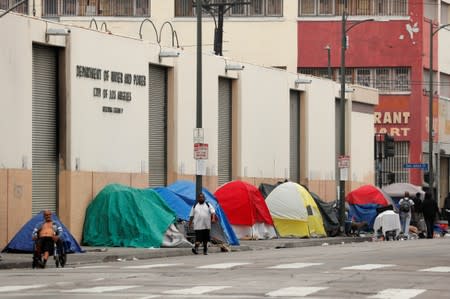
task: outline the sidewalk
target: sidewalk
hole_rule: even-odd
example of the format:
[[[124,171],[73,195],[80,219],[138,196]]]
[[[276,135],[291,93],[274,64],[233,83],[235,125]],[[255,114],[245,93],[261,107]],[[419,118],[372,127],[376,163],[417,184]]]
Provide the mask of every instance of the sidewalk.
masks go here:
[[[86,253],[68,254],[67,267],[84,264],[97,263],[103,263],[124,260],[139,260],[168,257],[192,255],[191,248],[135,248],[113,247],[83,247]],[[332,238],[306,239],[290,239],[284,238],[268,240],[240,240],[240,246],[232,246],[231,252],[240,251],[263,250],[267,249],[305,247],[312,246],[323,246],[347,243],[371,241],[372,237],[334,237]],[[4,269],[31,268],[32,254],[1,253],[0,270]],[[220,253],[220,248],[213,246],[207,251],[211,254]],[[54,261],[49,259],[48,267],[55,267]]]

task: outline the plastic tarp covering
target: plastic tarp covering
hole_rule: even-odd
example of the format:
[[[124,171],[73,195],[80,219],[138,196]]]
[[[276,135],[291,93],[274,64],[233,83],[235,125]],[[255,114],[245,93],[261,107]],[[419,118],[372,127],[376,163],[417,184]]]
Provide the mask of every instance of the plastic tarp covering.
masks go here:
[[[336,236],[339,232],[339,221],[336,209],[335,210],[336,201],[328,202],[323,201],[316,193],[310,192],[310,193],[317,205],[322,216],[324,226],[328,236]]]
[[[179,196],[175,193],[169,189],[165,187],[158,187],[156,188],[152,189],[156,191],[167,204],[170,208],[176,212],[177,216],[178,219],[186,221],[189,221],[189,217],[190,211],[192,206],[187,203]]]
[[[420,186],[412,185],[414,184],[404,183],[393,183],[395,184],[388,185],[383,187],[382,189],[384,192],[392,197],[404,197],[404,192],[409,192],[410,196],[413,197],[417,194],[415,193],[420,193],[423,200],[425,193]]]
[[[352,219],[358,222],[364,221],[368,223],[369,229],[373,229],[374,220],[378,214],[379,207],[386,207],[390,205],[395,209],[396,209],[394,202],[391,197],[384,192],[379,188],[372,185],[364,185],[352,191],[347,195],[346,200],[349,204],[349,219]]]
[[[117,184],[112,184],[105,187],[94,199],[87,208],[83,233],[83,244],[91,246],[132,247],[149,248],[157,248],[161,246],[164,236],[170,225],[176,221],[176,214],[154,190],[148,189],[138,189]]]
[[[270,193],[274,190],[277,185],[273,185],[265,183],[261,183],[258,188],[264,198],[266,199]]]
[[[207,202],[213,205],[214,208],[219,221],[215,223],[217,225],[212,225],[211,230],[211,237],[215,233],[221,233],[221,232],[225,235],[227,243],[231,245],[239,245],[239,241],[230,224],[224,212],[217,201],[213,194],[209,192],[206,188],[202,188],[202,191],[204,194]],[[196,186],[193,182],[187,181],[178,181],[166,187],[170,190],[176,194],[191,207],[195,204],[196,200]]]
[[[34,242],[32,239],[32,233],[37,224],[44,221],[43,210],[29,220],[16,234],[13,238],[6,246],[3,250],[3,252],[20,253],[32,253],[34,250]],[[67,253],[79,253],[84,252],[78,243],[67,228],[64,226],[55,214],[52,214],[52,220],[56,223],[60,224],[63,230],[61,238],[63,240]]]
[[[398,236],[401,230],[401,228],[400,219],[398,214],[391,210],[390,211],[386,211],[379,214],[375,219],[373,228],[376,233],[381,227],[382,233],[384,235],[385,235],[387,231],[394,231],[396,232],[396,236]]]
[[[171,224],[165,234],[162,242],[161,247],[178,247],[176,248],[185,247],[192,247],[192,245],[178,229],[175,225],[176,224]]]
[[[267,205],[275,224],[275,227],[281,237],[295,236],[299,237],[326,236],[321,215],[316,204],[307,190],[298,184],[291,182],[286,182],[276,187],[269,195],[266,200]]]

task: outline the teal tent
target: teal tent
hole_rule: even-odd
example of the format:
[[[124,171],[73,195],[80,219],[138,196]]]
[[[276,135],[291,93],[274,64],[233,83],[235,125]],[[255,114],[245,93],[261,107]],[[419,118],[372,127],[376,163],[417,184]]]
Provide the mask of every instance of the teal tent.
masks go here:
[[[83,244],[89,246],[135,247],[147,248],[152,247],[161,247],[165,233],[168,229],[176,220],[176,214],[165,202],[158,193],[150,189],[138,189],[117,184],[112,184],[106,186],[94,199],[87,208],[83,231]]]

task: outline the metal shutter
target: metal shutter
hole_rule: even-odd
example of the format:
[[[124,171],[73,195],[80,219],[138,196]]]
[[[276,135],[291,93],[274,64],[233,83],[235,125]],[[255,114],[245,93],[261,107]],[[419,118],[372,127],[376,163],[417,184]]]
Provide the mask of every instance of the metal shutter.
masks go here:
[[[232,173],[231,157],[232,151],[232,119],[231,115],[232,109],[232,103],[231,80],[224,78],[219,78],[219,92],[218,115],[218,182],[219,186],[227,182],[231,181],[232,177],[231,173]]]
[[[290,93],[290,153],[289,162],[290,170],[289,174],[290,174],[289,180],[295,182],[300,182],[300,173],[299,169],[300,159],[300,114],[299,92],[291,90]]]
[[[167,72],[166,68],[154,65],[150,65],[149,68],[149,187],[166,186],[167,182]]]
[[[57,53],[55,49],[48,47],[33,45],[32,76],[32,213],[35,214],[45,209],[49,209],[56,213],[57,193],[58,154],[57,145]]]

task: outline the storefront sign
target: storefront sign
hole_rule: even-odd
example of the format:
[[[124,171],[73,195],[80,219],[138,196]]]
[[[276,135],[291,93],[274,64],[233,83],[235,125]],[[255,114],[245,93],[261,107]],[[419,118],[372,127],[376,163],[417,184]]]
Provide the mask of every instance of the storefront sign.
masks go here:
[[[410,111],[399,111],[393,112],[388,111],[384,112],[374,112],[375,120],[376,133],[386,134],[386,133],[392,136],[403,137],[407,137],[411,129],[409,126],[410,115]]]

